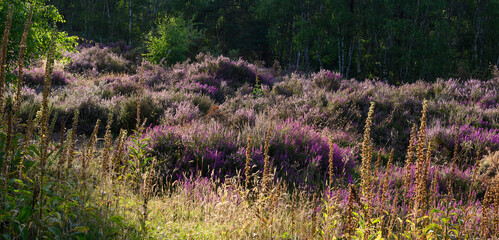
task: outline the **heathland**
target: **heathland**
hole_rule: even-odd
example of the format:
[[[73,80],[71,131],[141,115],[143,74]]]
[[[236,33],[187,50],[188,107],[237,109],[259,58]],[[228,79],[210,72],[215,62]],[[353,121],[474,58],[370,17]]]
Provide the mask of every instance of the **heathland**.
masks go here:
[[[15,11],[10,6],[3,36],[0,75],[0,143],[1,183],[0,238],[11,239],[358,239],[497,239],[499,234],[499,73],[496,65],[490,67],[487,79],[451,78],[394,85],[378,79],[356,80],[330,70],[302,72],[282,68],[278,61],[271,65],[201,52],[195,58],[173,64],[149,62],[124,44],[82,44],[75,50],[66,35],[53,31],[35,41],[28,36],[29,31],[46,28],[31,10],[18,32],[20,42],[8,40]],[[44,46],[39,52],[32,50],[35,46]]]

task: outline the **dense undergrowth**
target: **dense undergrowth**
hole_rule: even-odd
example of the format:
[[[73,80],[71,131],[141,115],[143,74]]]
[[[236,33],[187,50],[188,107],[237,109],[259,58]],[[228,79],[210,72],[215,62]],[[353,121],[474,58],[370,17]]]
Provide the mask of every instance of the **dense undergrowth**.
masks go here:
[[[201,54],[193,61],[167,68],[145,62],[139,65],[106,48],[92,47],[70,54],[74,62],[65,66],[54,63],[50,52],[45,62],[19,76],[18,84],[8,84],[2,95],[0,141],[2,188],[0,230],[3,238],[98,239],[121,238],[134,239],[155,238],[234,239],[246,238],[269,239],[351,238],[370,239],[462,238],[495,239],[499,231],[499,152],[499,77],[486,81],[449,79],[394,86],[378,81],[345,79],[339,74],[324,70],[309,76],[302,74],[282,75],[278,65],[268,69],[240,60]]]

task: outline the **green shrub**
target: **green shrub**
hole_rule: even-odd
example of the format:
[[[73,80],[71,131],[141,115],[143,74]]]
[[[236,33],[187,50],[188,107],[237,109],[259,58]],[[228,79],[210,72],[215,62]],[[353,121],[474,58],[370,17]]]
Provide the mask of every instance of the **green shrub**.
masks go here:
[[[166,16],[164,18],[160,19],[155,30],[152,31],[148,34],[146,43],[148,53],[145,55],[148,60],[155,63],[166,63],[168,66],[185,60],[189,49],[192,46],[195,39],[201,38],[202,34],[200,31],[194,28],[192,22],[183,20],[182,18]]]

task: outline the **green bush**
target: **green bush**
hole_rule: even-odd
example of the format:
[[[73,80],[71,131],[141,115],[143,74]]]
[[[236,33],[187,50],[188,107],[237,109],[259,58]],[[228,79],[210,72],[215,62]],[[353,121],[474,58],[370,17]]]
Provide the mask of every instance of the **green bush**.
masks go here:
[[[166,16],[164,18],[160,19],[155,30],[151,31],[147,36],[146,45],[148,53],[145,55],[148,60],[155,63],[163,63],[170,65],[186,60],[189,49],[193,44],[195,40],[202,37],[202,32],[194,28],[191,21],[186,21],[181,18]]]

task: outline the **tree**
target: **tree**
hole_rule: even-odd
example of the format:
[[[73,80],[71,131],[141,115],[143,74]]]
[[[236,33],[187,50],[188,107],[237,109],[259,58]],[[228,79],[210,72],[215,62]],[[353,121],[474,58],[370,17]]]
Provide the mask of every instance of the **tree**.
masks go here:
[[[27,40],[25,54],[25,62],[28,67],[31,60],[39,58],[46,53],[53,34],[55,34],[54,38],[56,46],[56,57],[62,57],[62,52],[74,49],[76,45],[76,37],[69,37],[66,32],[56,31],[56,24],[65,22],[63,18],[55,7],[51,5],[46,5],[44,0],[32,0],[28,1],[14,0],[9,1],[0,1],[0,36],[3,37],[7,14],[9,6],[13,6],[13,12],[12,25],[9,36],[9,40],[7,56],[7,82],[11,82],[16,79],[12,71],[16,66],[17,60],[19,56],[21,38],[24,31],[24,27],[31,8],[33,12],[32,22]]]

